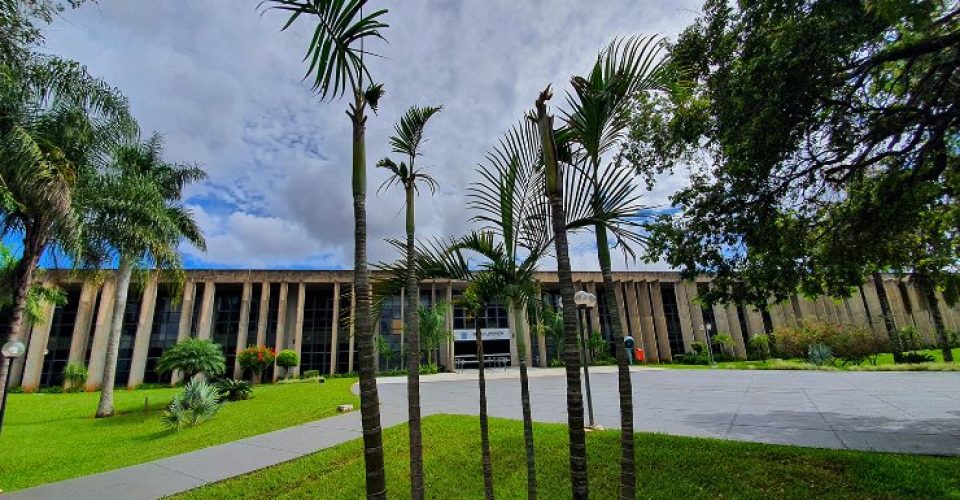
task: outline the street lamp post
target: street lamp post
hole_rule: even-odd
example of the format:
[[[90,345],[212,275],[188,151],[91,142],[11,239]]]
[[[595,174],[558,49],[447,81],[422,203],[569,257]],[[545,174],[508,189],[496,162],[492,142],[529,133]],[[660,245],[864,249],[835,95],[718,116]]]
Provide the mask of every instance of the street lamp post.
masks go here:
[[[6,408],[7,396],[9,392],[10,380],[12,377],[11,369],[13,360],[24,355],[26,348],[22,342],[15,340],[11,340],[4,344],[0,352],[5,359],[7,364],[6,369],[6,376],[2,400],[0,400],[0,430],[1,432]]]
[[[574,298],[580,318],[578,320],[578,328],[580,332],[581,350],[583,359],[584,379],[586,387],[586,393],[588,406],[589,424],[588,428],[593,429],[603,429],[595,423],[592,401],[591,386],[589,375],[589,352],[587,339],[586,316],[586,310],[596,307],[597,300],[595,295],[585,291],[577,291]]]
[[[707,347],[709,359],[712,367],[716,367],[716,363],[714,359],[713,353],[711,331],[712,333],[713,326],[711,323],[707,323],[705,326],[707,342]]]

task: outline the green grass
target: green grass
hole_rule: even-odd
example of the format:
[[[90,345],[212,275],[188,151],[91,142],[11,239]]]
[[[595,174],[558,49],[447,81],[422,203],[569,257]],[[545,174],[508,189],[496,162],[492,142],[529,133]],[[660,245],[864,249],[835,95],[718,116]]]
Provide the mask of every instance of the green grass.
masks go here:
[[[251,400],[227,403],[212,420],[177,433],[165,430],[160,421],[162,410],[180,389],[118,390],[115,397],[117,416],[105,419],[93,419],[100,393],[56,394],[13,394],[9,396],[7,414],[0,440],[0,490],[8,491],[104,471],[190,451],[330,416],[336,413],[336,405],[349,403],[357,405],[359,400],[349,389],[356,379],[331,379],[324,384],[306,383],[256,386]],[[149,400],[149,411],[144,413],[145,399]]]
[[[960,364],[954,363],[944,363],[942,352],[938,349],[926,349],[917,352],[931,354],[936,362],[916,364],[894,364],[892,353],[882,353],[878,356],[876,366],[868,360],[859,365],[833,366],[818,367],[801,359],[770,360],[766,362],[755,360],[718,362],[716,367],[721,369],[764,370],[837,370],[873,371],[960,371]],[[677,369],[711,369],[711,366],[699,365],[687,365],[676,363],[664,363],[650,365],[664,368]],[[960,348],[951,349],[955,359],[960,360]]]
[[[637,437],[638,498],[734,497],[743,498],[960,498],[960,459],[813,449],[640,433]],[[290,462],[187,492],[175,498],[194,499],[225,498],[360,498],[364,497],[362,443],[358,439]],[[429,498],[483,498],[478,418],[443,415],[424,419],[425,482]],[[491,419],[491,443],[497,498],[525,498],[526,480],[522,428],[520,421]],[[535,439],[540,498],[570,498],[566,426],[551,424],[535,424]],[[617,497],[619,444],[617,430],[588,434],[588,462],[592,498],[613,498]],[[384,431],[389,494],[395,498],[409,498],[405,426],[397,426]]]

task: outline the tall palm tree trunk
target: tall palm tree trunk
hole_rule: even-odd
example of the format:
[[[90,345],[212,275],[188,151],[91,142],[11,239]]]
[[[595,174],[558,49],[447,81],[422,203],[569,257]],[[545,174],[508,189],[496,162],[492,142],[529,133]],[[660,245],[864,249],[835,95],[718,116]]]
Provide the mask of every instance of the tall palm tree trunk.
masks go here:
[[[355,234],[354,283],[356,297],[356,341],[359,354],[359,379],[361,403],[361,416],[363,433],[367,496],[372,499],[387,498],[378,392],[376,382],[376,356],[371,321],[371,291],[366,248],[366,212],[365,208],[366,186],[365,129],[366,116],[364,110],[365,105],[360,91],[355,91],[355,105],[351,117],[353,129],[352,185],[354,202]]]
[[[900,363],[902,359],[903,345],[893,317],[888,296],[883,285],[883,278],[881,272],[875,272],[870,275],[877,293],[883,319],[890,343],[895,362]]]
[[[943,356],[945,362],[954,362],[952,351],[949,339],[948,339],[944,322],[939,306],[939,301],[936,295],[934,286],[926,277],[922,277],[916,281],[920,288],[932,318],[936,332],[937,340],[942,352]]]
[[[604,286],[605,302],[609,316],[613,318],[611,324],[616,347],[615,349],[618,368],[618,383],[621,420],[620,424],[621,460],[620,483],[620,499],[634,499],[636,494],[636,483],[634,459],[634,446],[632,384],[629,360],[623,347],[623,335],[622,326],[619,320],[619,307],[614,290],[615,285],[612,274],[610,254],[606,230],[605,226],[597,225],[595,229],[598,251],[598,258],[602,273]]]
[[[577,500],[589,498],[582,388],[580,376],[580,354],[577,331],[577,318],[574,300],[574,290],[566,229],[566,223],[562,195],[562,187],[553,126],[553,117],[548,114],[545,103],[553,96],[548,86],[541,94],[536,103],[536,117],[543,146],[542,150],[546,175],[545,185],[549,201],[562,303],[565,345],[565,365],[567,384],[567,405],[572,497]]]
[[[23,341],[22,337],[27,299],[32,282],[34,273],[44,249],[44,245],[41,239],[36,237],[28,228],[24,240],[24,249],[20,260],[14,268],[10,285],[14,290],[12,307],[10,312],[6,335],[7,340],[16,340]],[[0,399],[4,396],[7,386],[7,379],[10,375],[7,370],[8,364],[5,360],[0,359]]]
[[[111,327],[108,338],[104,364],[101,393],[95,418],[101,418],[113,416],[114,412],[113,400],[119,347],[127,301],[128,292],[132,271],[132,264],[125,256],[121,256],[118,271],[118,275]]]
[[[408,420],[411,498],[422,499],[424,495],[424,478],[420,402],[419,379],[420,351],[418,315],[419,297],[419,289],[415,257],[415,215],[414,186],[411,182],[406,188],[406,264],[407,268],[406,289],[406,327],[405,344],[407,355]]]
[[[485,499],[490,500],[494,498],[492,464],[490,452],[489,431],[488,423],[486,389],[485,377],[484,354],[481,326],[479,320],[475,320],[475,334],[477,347],[478,367],[479,401],[479,410],[482,456],[482,462]],[[479,317],[479,313],[474,316]]]
[[[522,301],[514,299],[511,305],[516,330],[515,335],[517,346],[520,374],[521,397],[525,447],[526,453],[528,498],[535,499],[538,494],[538,489],[536,473],[535,452],[532,424],[532,415],[531,411],[527,367],[527,348],[525,335],[521,326],[525,320],[525,316]],[[480,363],[484,362],[481,357]]]

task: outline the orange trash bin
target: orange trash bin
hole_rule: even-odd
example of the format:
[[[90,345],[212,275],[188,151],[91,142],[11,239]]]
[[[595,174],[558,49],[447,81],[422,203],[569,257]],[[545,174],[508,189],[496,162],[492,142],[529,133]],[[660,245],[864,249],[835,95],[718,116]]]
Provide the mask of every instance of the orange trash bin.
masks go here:
[[[635,360],[639,362],[645,362],[645,354],[643,349],[641,348],[635,348],[634,350]]]

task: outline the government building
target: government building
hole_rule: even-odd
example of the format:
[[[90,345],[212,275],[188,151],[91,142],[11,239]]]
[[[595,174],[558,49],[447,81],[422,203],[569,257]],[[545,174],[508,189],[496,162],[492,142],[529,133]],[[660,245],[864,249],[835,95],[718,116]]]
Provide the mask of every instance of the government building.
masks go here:
[[[188,270],[181,291],[153,276],[131,288],[123,321],[116,380],[118,386],[134,387],[144,383],[172,383],[172,375],[159,375],[155,369],[163,350],[188,337],[210,339],[223,347],[229,374],[241,378],[236,352],[251,344],[298,351],[302,362],[292,375],[313,369],[325,374],[354,372],[357,368],[351,316],[354,306],[351,271]],[[693,340],[705,341],[707,332],[730,334],[736,355],[745,357],[748,338],[810,317],[832,322],[859,324],[885,336],[877,288],[869,281],[848,299],[819,298],[812,300],[797,296],[763,310],[730,304],[704,308],[695,299],[699,291],[710,285],[708,280],[684,281],[674,272],[614,272],[620,317],[609,316],[600,272],[575,272],[575,287],[598,295],[597,309],[586,311],[586,323],[610,342],[612,322],[617,321],[645,352],[647,363],[665,362],[689,350]],[[116,283],[110,272],[87,276],[51,269],[43,273],[40,281],[62,287],[68,299],[64,306],[47,305],[43,321],[26,330],[27,354],[13,364],[11,384],[29,391],[63,384],[63,369],[70,363],[84,364],[89,371],[86,389],[95,390],[101,383],[107,340],[111,324]],[[452,303],[446,325],[453,335],[430,354],[441,369],[452,370],[456,355],[475,353],[474,322],[456,302],[466,285],[463,281],[424,281],[419,289],[420,304]],[[551,338],[530,333],[528,325],[516,325],[504,306],[490,306],[481,325],[485,352],[509,357],[513,366],[518,363],[516,336],[522,334],[530,347],[530,366],[546,367],[557,354]],[[911,282],[886,275],[882,292],[889,300],[897,327],[915,325],[927,342],[933,343],[934,334],[929,311]],[[378,357],[381,369],[397,368],[401,362],[404,298],[400,295],[384,301],[374,328],[383,339]],[[558,305],[559,291],[556,273],[538,274],[544,299]],[[960,330],[960,309],[938,301],[947,329]]]

